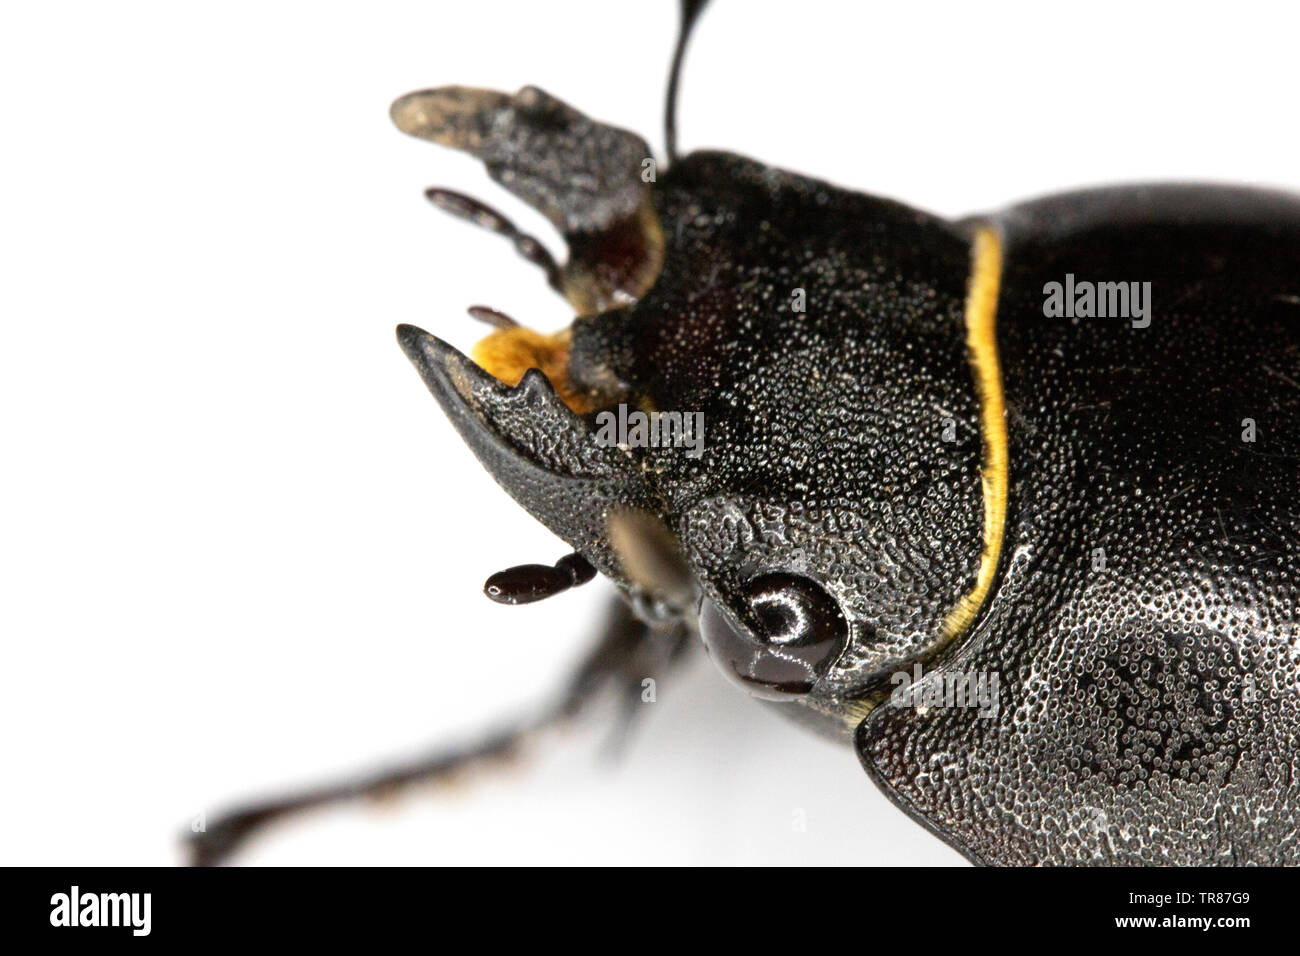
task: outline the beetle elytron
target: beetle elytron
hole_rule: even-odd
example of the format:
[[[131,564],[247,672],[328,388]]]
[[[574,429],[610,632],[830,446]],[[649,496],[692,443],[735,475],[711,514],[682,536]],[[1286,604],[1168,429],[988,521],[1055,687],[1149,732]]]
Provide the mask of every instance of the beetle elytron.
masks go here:
[[[595,122],[534,87],[512,95],[455,86],[407,94],[391,110],[401,131],[479,156],[494,179],[551,219],[571,253],[562,266],[496,212],[457,194],[431,190],[435,203],[507,235],[573,305],[578,317],[562,334],[543,336],[481,309],[498,327],[468,358],[422,330],[400,327],[399,342],[475,454],[504,488],[575,550],[554,566],[515,567],[488,580],[489,597],[522,604],[604,573],[624,596],[599,644],[547,721],[569,713],[610,682],[631,692],[698,635],[727,676],[792,716],[851,743],[869,774],[898,806],[976,863],[993,864],[1272,864],[1300,862],[1300,630],[1300,198],[1254,189],[1179,186],[1128,187],[1060,195],[956,223],[721,152],[674,154],[672,110],[685,37],[702,4],[687,0],[669,94],[669,167],[656,169],[642,138]],[[529,725],[478,748],[359,784],[253,808],[216,824],[194,844],[202,862],[219,858],[251,828],[290,809],[431,777],[508,748]],[[645,411],[703,413],[710,434],[703,456],[596,441],[593,416],[621,404]],[[1114,297],[1119,283],[1150,283],[1144,320],[1048,314],[1044,295],[1077,278]],[[997,677],[998,707],[973,708],[937,692],[965,673]]]

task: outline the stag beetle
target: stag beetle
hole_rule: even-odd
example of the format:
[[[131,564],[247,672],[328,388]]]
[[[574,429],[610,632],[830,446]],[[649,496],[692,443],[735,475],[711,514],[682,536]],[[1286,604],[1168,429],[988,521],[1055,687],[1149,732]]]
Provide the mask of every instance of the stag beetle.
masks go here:
[[[622,595],[604,636],[551,713],[476,748],[343,788],[328,788],[230,815],[197,837],[198,860],[215,861],[256,825],[295,808],[446,774],[468,761],[508,750],[522,733],[576,711],[602,686],[633,683],[699,638],[729,679],[787,715],[852,745],[867,773],[901,809],[977,864],[1280,864],[1300,862],[1300,629],[1300,197],[1246,188],[1158,185],[1077,191],[954,222],[720,151],[677,155],[673,116],[683,51],[703,2],[684,0],[666,107],[668,166],[659,167],[638,135],[596,122],[535,87],[512,95],[452,86],[403,95],[390,111],[402,132],[476,155],[499,184],[550,218],[569,246],[563,265],[500,214],[462,195],[431,189],[434,204],[504,235],[576,309],[569,329],[543,336],[487,308],[471,311],[498,327],[468,357],[419,328],[399,327],[398,341],[473,452],[511,496],[575,550],[555,564],[507,569],[487,581],[489,598],[526,604],[605,574]],[[701,413],[708,439],[697,457],[665,443],[601,438],[614,408],[664,420]]]

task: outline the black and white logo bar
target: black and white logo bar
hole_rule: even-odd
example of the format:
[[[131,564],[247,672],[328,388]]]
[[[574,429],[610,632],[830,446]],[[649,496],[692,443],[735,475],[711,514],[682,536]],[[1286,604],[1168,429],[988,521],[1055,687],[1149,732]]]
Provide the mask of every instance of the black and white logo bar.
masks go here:
[[[151,893],[81,893],[77,885],[73,885],[69,893],[57,893],[51,896],[50,924],[56,927],[131,927],[134,936],[148,936],[151,928]]]

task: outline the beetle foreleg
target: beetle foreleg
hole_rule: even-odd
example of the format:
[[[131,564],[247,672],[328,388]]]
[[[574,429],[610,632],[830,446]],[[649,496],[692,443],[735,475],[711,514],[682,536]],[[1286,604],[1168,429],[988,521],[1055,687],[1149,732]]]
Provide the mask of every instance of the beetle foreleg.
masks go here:
[[[635,703],[641,700],[643,681],[647,674],[660,675],[672,665],[689,644],[690,634],[682,623],[656,628],[644,624],[621,599],[612,612],[603,637],[578,667],[557,701],[536,717],[488,736],[475,745],[459,748],[441,748],[404,764],[361,777],[308,789],[287,797],[258,803],[224,814],[208,824],[205,831],[186,835],[191,864],[203,866],[221,864],[253,834],[272,823],[304,811],[363,798],[386,798],[410,786],[449,783],[476,765],[501,764],[517,756],[532,737],[581,713],[608,689],[625,692],[630,701],[616,728],[620,739],[632,717]]]

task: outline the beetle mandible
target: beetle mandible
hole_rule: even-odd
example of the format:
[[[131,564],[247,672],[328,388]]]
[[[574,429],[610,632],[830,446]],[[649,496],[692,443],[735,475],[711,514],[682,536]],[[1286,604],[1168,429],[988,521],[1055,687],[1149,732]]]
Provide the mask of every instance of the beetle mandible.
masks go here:
[[[402,132],[474,154],[497,182],[548,217],[569,245],[563,264],[497,212],[460,194],[430,189],[434,204],[507,236],[576,310],[570,328],[544,336],[486,308],[474,312],[497,327],[468,357],[417,327],[399,327],[399,343],[475,454],[508,493],[575,550],[553,565],[528,565],[494,574],[485,589],[496,601],[527,604],[605,574],[622,594],[603,637],[551,712],[478,748],[345,788],[328,788],[230,815],[196,838],[197,859],[214,862],[265,821],[298,808],[449,773],[469,760],[508,750],[519,736],[577,710],[605,685],[638,686],[648,660],[666,664],[699,637],[728,678],[793,718],[852,745],[868,774],[899,807],[977,864],[1299,863],[1300,579],[1300,197],[1248,188],[1160,185],[1079,191],[955,222],[719,151],[677,155],[673,115],[682,56],[703,2],[685,0],[667,100],[668,165],[658,165],[640,136],[596,122],[535,87],[511,95],[457,86],[410,93],[392,105]],[[698,456],[671,442],[646,441],[645,422],[683,434],[695,415],[709,427]],[[617,408],[620,426],[640,414],[641,440],[602,435]]]

